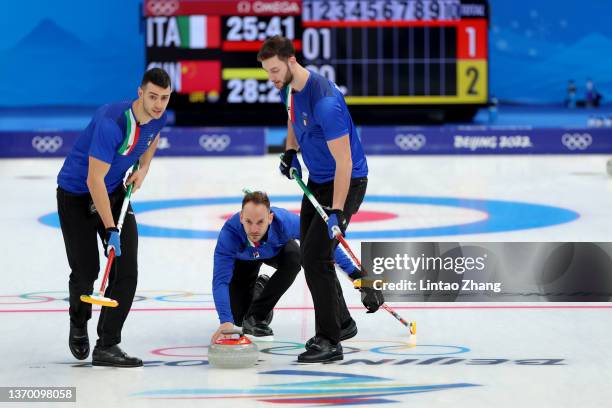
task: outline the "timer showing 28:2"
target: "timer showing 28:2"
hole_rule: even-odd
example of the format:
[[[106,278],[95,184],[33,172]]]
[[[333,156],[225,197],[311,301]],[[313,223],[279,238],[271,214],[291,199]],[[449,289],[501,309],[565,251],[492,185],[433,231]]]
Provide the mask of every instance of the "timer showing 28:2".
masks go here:
[[[232,79],[227,82],[227,88],[229,92],[227,99],[227,103],[280,103],[281,100],[279,91],[271,81],[259,81],[255,79]]]

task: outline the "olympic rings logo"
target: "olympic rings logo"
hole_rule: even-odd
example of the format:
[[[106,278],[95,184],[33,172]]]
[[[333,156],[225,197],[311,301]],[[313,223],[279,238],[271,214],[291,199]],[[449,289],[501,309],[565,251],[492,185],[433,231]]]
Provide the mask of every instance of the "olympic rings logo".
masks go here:
[[[40,153],[53,153],[57,151],[61,148],[63,144],[63,140],[61,136],[55,135],[57,136],[35,136],[32,140],[32,147]]]
[[[250,12],[251,6],[250,2],[246,1],[241,1],[237,6],[237,11],[240,13],[245,14]]]
[[[396,135],[394,141],[397,146],[402,150],[406,151],[410,150],[413,151],[417,151],[424,147],[426,143],[426,138],[422,133],[414,134],[408,133],[410,134],[400,134]]]
[[[227,149],[231,142],[231,138],[227,135],[224,134],[220,135],[212,134],[214,135],[208,135],[204,134],[199,139],[199,143],[201,147],[205,150],[209,152],[219,152],[223,151]]]
[[[161,15],[166,16],[174,15],[177,10],[178,10],[179,6],[179,0],[148,0],[147,3],[147,8],[151,14],[157,16]]]
[[[592,143],[592,136],[587,133],[579,134],[581,133],[566,133],[562,135],[562,144],[567,148],[572,151],[577,150],[584,150],[588,148]]]

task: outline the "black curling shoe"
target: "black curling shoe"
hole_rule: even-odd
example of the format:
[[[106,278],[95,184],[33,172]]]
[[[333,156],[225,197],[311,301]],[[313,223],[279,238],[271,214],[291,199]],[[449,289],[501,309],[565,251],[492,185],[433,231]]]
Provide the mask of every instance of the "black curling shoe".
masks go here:
[[[92,365],[95,366],[124,367],[128,368],[135,367],[142,367],[143,365],[142,360],[136,357],[132,357],[123,352],[117,344],[109,347],[105,347],[95,346],[92,356]]]
[[[327,339],[320,337],[315,337],[315,339],[308,350],[298,356],[298,363],[323,363],[341,360],[343,360],[343,350],[341,344],[333,344]]]
[[[81,360],[85,360],[89,355],[90,351],[89,336],[88,338],[87,325],[83,328],[78,328],[70,324],[69,341],[69,348],[72,354],[76,359]]]
[[[355,337],[358,331],[355,321],[351,318],[343,324],[341,328],[340,341],[348,340],[349,339]],[[305,348],[308,350],[315,340],[316,337],[311,337],[305,344]]]

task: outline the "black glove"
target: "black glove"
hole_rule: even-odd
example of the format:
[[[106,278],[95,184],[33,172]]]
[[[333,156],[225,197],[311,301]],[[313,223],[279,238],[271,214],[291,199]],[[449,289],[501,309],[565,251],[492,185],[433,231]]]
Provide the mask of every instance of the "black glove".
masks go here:
[[[327,222],[329,238],[332,239],[336,236],[333,231],[333,227],[335,226],[339,227],[340,231],[344,236],[347,228],[347,221],[344,214],[342,210],[336,209],[332,209],[328,207],[323,207],[324,211],[328,214],[329,218]]]
[[[363,272],[360,268],[356,267],[355,268],[352,273],[348,275],[349,277],[352,281],[363,278],[367,276],[367,274]]]
[[[373,313],[377,311],[384,302],[384,298],[382,292],[379,290],[374,289],[370,287],[360,287],[361,297],[361,301],[368,311],[367,313]]]
[[[295,168],[297,172],[299,177],[302,178],[302,174],[301,165],[298,158],[296,149],[290,149],[285,151],[286,152],[282,155],[281,162],[279,168],[280,172],[284,175],[289,179],[293,179],[291,173],[291,169]]]

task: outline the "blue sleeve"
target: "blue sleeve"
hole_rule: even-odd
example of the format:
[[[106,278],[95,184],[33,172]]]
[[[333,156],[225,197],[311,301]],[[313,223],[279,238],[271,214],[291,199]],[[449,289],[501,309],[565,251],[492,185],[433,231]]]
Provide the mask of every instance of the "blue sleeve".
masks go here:
[[[349,134],[349,126],[346,114],[339,101],[334,97],[323,97],[315,106],[314,111],[317,122],[322,128],[326,141],[330,141]]]
[[[89,155],[106,163],[111,164],[116,153],[122,142],[122,136],[118,125],[110,119],[103,118],[95,125],[92,137],[91,145],[89,151]]]
[[[225,225],[221,231],[217,243],[214,254],[213,279],[213,296],[220,323],[230,322],[234,323],[230,300],[229,289],[229,285],[232,279],[235,261],[235,256],[238,251],[239,243],[233,233]]]
[[[335,249],[334,255],[335,261],[340,267],[347,275],[351,274],[355,269],[356,267],[352,260],[346,255],[339,245]]]

